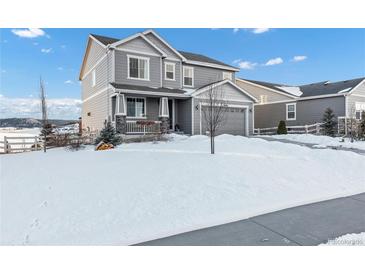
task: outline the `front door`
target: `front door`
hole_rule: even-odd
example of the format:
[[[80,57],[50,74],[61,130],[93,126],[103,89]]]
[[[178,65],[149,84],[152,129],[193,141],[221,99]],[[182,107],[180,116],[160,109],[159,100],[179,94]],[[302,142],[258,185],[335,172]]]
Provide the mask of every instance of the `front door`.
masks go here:
[[[171,99],[168,100],[169,117],[169,128],[170,130],[174,130],[174,106],[173,108],[174,101]]]

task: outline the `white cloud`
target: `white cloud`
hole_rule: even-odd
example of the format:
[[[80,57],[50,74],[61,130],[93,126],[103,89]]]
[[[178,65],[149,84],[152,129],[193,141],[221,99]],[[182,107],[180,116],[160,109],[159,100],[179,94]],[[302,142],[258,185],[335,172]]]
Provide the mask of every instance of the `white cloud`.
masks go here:
[[[256,34],[260,34],[266,32],[270,30],[269,28],[254,28],[256,29],[252,29],[252,33]]]
[[[63,83],[68,84],[73,84],[75,83],[71,80],[67,80]]]
[[[239,68],[243,69],[250,70],[254,69],[258,64],[253,62],[247,61],[240,61],[236,64],[238,64]]]
[[[237,28],[234,28],[233,31],[235,33],[236,33],[241,29]]]
[[[303,61],[307,59],[307,56],[301,55],[299,56],[294,56],[292,60],[292,61],[297,62]]]
[[[41,29],[37,28],[30,28],[26,29],[12,29],[11,32],[20,37],[27,38],[33,38],[43,36],[47,34]]]
[[[60,66],[61,67],[57,67],[57,70],[62,71],[64,68]]]
[[[52,48],[47,48],[49,49],[42,48],[41,51],[42,53],[46,53],[47,54],[52,52]]]
[[[40,103],[38,98],[9,98],[1,95],[0,106],[0,117],[5,118],[18,117],[41,118]],[[76,119],[80,116],[81,110],[81,100],[70,98],[62,98],[58,99],[47,99],[48,114],[49,118],[54,119]]]
[[[267,66],[271,66],[280,64],[284,62],[282,58],[280,57],[276,57],[278,58],[274,58],[267,61],[264,65]]]

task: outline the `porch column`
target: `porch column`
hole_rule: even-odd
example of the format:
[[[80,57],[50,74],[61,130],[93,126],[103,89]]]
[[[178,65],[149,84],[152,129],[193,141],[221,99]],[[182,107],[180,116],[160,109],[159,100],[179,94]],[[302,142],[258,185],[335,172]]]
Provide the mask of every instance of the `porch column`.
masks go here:
[[[126,107],[126,103],[124,94],[118,94],[117,99],[116,109],[115,120],[115,124],[116,132],[119,134],[126,134],[127,132],[127,127],[126,114],[127,112]]]
[[[160,98],[159,113],[159,119],[161,122],[161,133],[164,134],[168,133],[169,125],[169,113],[168,102],[168,98],[166,97],[162,97]]]

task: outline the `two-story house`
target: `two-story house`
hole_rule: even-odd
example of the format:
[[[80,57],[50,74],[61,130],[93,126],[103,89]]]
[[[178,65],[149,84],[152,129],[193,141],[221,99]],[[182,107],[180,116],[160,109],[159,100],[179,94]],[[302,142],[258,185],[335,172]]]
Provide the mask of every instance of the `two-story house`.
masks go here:
[[[79,78],[82,84],[82,122],[83,128],[92,131],[101,129],[106,121],[111,121],[115,126],[118,132],[122,134],[140,134],[146,131],[174,131],[178,130],[190,135],[206,133],[206,124],[202,116],[202,110],[207,106],[203,96],[214,84],[222,93],[223,99],[227,106],[225,121],[218,133],[227,133],[241,135],[250,135],[253,131],[253,105],[257,100],[242,88],[235,84],[235,74],[239,69],[203,55],[176,50],[153,30],[148,30],[123,39],[117,39],[91,34],[89,36]]]

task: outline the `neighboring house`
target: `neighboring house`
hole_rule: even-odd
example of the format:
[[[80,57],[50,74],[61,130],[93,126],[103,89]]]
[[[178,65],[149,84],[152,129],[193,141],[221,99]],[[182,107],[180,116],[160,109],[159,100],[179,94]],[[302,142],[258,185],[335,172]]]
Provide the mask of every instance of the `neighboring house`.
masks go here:
[[[293,86],[250,80],[236,78],[236,84],[248,92],[258,100],[254,107],[254,128],[268,128],[278,126],[279,120],[284,120],[288,126],[300,126],[309,125],[322,122],[323,115],[326,108],[331,108],[339,121],[343,121],[345,117],[360,119],[363,111],[365,113],[365,78],[361,78],[330,83],[329,81],[297,86]]]
[[[235,84],[235,74],[238,69],[211,58],[198,54],[176,50],[155,32],[151,29],[123,39],[117,39],[91,34],[89,36],[79,78],[82,84],[82,122],[83,128],[92,131],[101,129],[106,121],[111,121],[120,134],[137,134],[154,131],[173,131],[178,130],[190,135],[207,133],[201,111],[205,106],[204,95],[212,85],[220,87],[229,108],[227,112],[225,124],[220,128],[219,133],[228,133],[240,135],[248,135],[253,133],[253,105],[257,99]]]

